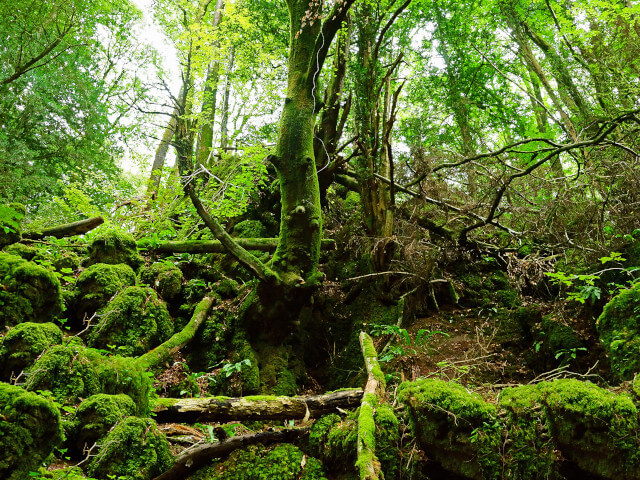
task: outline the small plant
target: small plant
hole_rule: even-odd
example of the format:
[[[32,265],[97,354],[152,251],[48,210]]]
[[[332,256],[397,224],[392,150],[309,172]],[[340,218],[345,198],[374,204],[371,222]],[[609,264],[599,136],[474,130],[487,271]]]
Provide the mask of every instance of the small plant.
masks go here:
[[[562,359],[562,363],[569,363],[577,358],[578,352],[585,352],[588,350],[584,347],[575,347],[577,348],[566,349],[562,349],[558,350],[555,354],[555,359],[558,360]]]
[[[222,374],[224,374],[226,378],[229,378],[236,373],[239,373],[245,368],[251,367],[251,362],[249,359],[245,359],[235,363],[228,362],[223,365],[221,370]]]
[[[417,347],[425,344],[437,335],[441,335],[446,337],[450,336],[446,332],[423,329],[418,330],[413,339],[406,329],[398,327],[397,325],[373,325],[372,332],[372,336],[391,335],[395,336],[399,344],[389,346],[380,354],[379,359],[382,362],[388,362],[397,357],[409,354],[417,354]]]

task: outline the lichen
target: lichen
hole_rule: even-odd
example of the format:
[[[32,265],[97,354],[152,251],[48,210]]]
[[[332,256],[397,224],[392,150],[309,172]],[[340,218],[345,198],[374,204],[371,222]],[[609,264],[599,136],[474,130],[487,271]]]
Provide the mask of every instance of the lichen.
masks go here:
[[[114,264],[127,264],[135,270],[136,270],[143,264],[143,260],[138,253],[135,239],[127,233],[114,229],[105,229],[96,236],[88,248],[88,257],[84,264],[88,266],[99,263]]]
[[[75,317],[79,320],[90,316],[101,308],[105,306],[112,297],[127,286],[135,285],[135,274],[129,265],[122,264],[114,265],[99,263],[89,267],[80,274],[75,284],[72,303]]]
[[[51,320],[62,311],[63,307],[60,283],[53,273],[45,268],[16,256],[0,252],[0,327],[14,325],[25,321],[40,322],[46,322]]]
[[[632,287],[621,292],[606,305],[596,324],[600,339],[611,360],[612,371],[622,379],[631,379],[635,373],[640,371],[640,283],[636,283]]]
[[[47,348],[62,343],[63,334],[59,327],[52,323],[39,323],[25,322],[13,327],[0,341],[0,371],[3,379],[9,379],[12,375],[16,376],[22,371],[33,363]]]
[[[291,444],[282,444],[270,449],[266,449],[260,445],[252,446],[237,450],[230,454],[227,459],[218,461],[211,465],[200,470],[195,474],[191,476],[191,480],[264,480],[268,479],[289,480],[325,480],[322,465],[318,460],[312,457],[306,457],[300,449]]]
[[[137,408],[132,399],[128,395],[120,394],[116,395],[98,394],[86,399],[79,405],[72,419],[66,428],[68,438],[72,439],[72,445],[77,452],[82,452],[85,447],[90,447],[97,441],[108,433],[110,429],[123,419],[136,414]]]
[[[151,480],[171,467],[173,460],[168,442],[164,434],[159,431],[153,420],[144,418],[128,417],[117,424],[100,443],[100,449],[87,468],[87,474],[99,478],[109,478],[113,477],[125,480]]]
[[[134,286],[126,288],[118,294],[104,307],[98,312],[99,322],[92,327],[87,338],[87,343],[90,347],[106,349],[111,345],[117,345],[117,353],[126,356],[137,356],[145,353],[170,338],[173,332],[173,324],[164,302],[158,298],[154,290],[148,287],[139,287]]]
[[[164,300],[170,301],[177,297],[181,292],[184,278],[181,270],[173,264],[164,262],[159,262],[142,268],[140,274],[140,279],[142,283],[149,285],[155,289]]]
[[[29,472],[37,469],[40,464],[50,455],[54,447],[60,444],[62,440],[62,434],[60,413],[52,402],[36,394],[16,386],[0,383],[0,478],[8,480],[23,480],[29,477]]]

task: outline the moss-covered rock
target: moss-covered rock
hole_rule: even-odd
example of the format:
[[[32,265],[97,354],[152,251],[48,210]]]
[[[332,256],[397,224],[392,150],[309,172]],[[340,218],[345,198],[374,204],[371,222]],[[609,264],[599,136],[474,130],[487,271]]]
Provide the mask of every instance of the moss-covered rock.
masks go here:
[[[486,402],[478,395],[470,392],[460,385],[434,379],[421,379],[414,382],[403,382],[398,389],[398,399],[406,407],[412,432],[421,447],[447,470],[469,479],[486,480],[498,478],[501,468],[499,448],[501,441],[500,432],[493,428],[497,421],[495,406]]]
[[[170,263],[160,262],[142,268],[140,274],[140,279],[142,283],[149,285],[155,289],[164,300],[170,301],[177,297],[181,292],[184,279],[182,272],[178,267]]]
[[[635,373],[640,371],[640,283],[636,283],[632,287],[621,292],[606,305],[596,324],[598,333],[603,346],[610,356],[612,371],[622,379],[631,379]]]
[[[27,261],[20,257],[0,252],[0,327],[29,321],[34,322],[45,322],[52,319],[63,310],[61,287],[59,281],[52,272],[32,262]]]
[[[640,428],[638,422],[638,410],[628,395],[616,395],[589,382],[567,379],[539,384],[540,402],[545,408],[550,432],[556,448],[567,458],[573,461],[585,471],[613,480],[636,480],[640,471]]]
[[[14,243],[19,241],[21,237],[22,220],[26,213],[26,209],[23,204],[14,203],[6,205],[0,205],[0,248]]]
[[[228,323],[227,313],[223,310],[218,310],[214,309],[204,322],[197,335],[191,342],[187,353],[189,366],[192,371],[209,371],[225,359],[227,355],[228,347],[228,340],[231,332]],[[248,357],[242,357],[237,361],[241,361],[247,358],[255,360],[255,354]],[[238,357],[245,353],[239,351]]]
[[[88,257],[85,263],[88,266],[99,263],[114,264],[127,264],[136,270],[143,264],[143,258],[138,254],[137,245],[135,239],[127,233],[113,229],[106,229],[99,233],[94,239],[88,248]]]
[[[25,388],[32,391],[45,390],[51,391],[58,402],[65,404],[77,404],[82,399],[99,393],[116,394],[123,393],[131,397],[138,409],[138,413],[145,413],[148,409],[151,380],[135,359],[117,356],[105,357],[96,350],[84,347],[77,338],[62,345],[54,346],[42,355],[27,372]]]
[[[398,398],[406,407],[412,431],[421,447],[447,470],[467,478],[478,479],[561,479],[560,462],[565,459],[572,462],[585,473],[610,480],[635,480],[640,469],[640,445],[637,407],[628,395],[613,393],[587,382],[565,379],[502,390],[497,408],[459,385],[435,380],[421,380],[403,383],[399,388]]]
[[[125,356],[140,356],[171,337],[173,330],[173,323],[170,317],[165,304],[151,288],[131,286],[126,288],[115,296],[108,304],[99,311],[99,322],[91,329],[86,341],[90,347],[106,349],[110,345],[117,345],[118,353]]]
[[[71,441],[71,446],[78,452],[82,452],[85,447],[90,447],[109,432],[112,427],[125,418],[136,414],[137,408],[134,402],[128,395],[122,394],[116,395],[98,394],[90,397],[82,402],[78,407],[72,420],[67,428],[67,436]]]
[[[248,219],[249,220],[244,220],[235,225],[232,232],[233,236],[244,238],[261,238],[267,236],[267,230],[263,224],[260,221]]]
[[[14,255],[19,256],[26,260],[31,261],[39,253],[39,249],[32,245],[28,245],[21,243],[15,243],[8,246],[3,249],[7,253]]]
[[[13,375],[17,375],[23,370],[34,363],[34,362],[43,351],[54,345],[62,344],[63,334],[59,327],[52,323],[40,323],[26,322],[13,327],[0,341],[0,373],[4,379],[8,379]]]
[[[168,442],[164,434],[159,431],[153,420],[144,418],[128,417],[117,424],[102,441],[100,450],[90,463],[87,470],[89,475],[99,478],[116,478],[124,480],[151,480],[171,467],[173,460]]]
[[[80,320],[86,317],[90,317],[94,313],[106,305],[111,298],[126,287],[134,285],[136,280],[135,274],[131,267],[125,264],[110,265],[110,264],[99,263],[90,266],[80,274],[75,284],[72,303],[75,319]]]
[[[61,419],[59,412],[52,402],[33,393],[16,386],[0,383],[0,478],[7,480],[24,480],[29,478],[29,472],[37,470],[39,466],[51,453],[54,447],[60,444],[62,437]]]
[[[235,451],[227,458],[202,469],[190,477],[193,480],[264,480],[268,479],[289,480],[325,480],[321,462],[312,457],[306,457],[300,449],[291,444],[281,444],[269,450],[259,445],[246,447]]]

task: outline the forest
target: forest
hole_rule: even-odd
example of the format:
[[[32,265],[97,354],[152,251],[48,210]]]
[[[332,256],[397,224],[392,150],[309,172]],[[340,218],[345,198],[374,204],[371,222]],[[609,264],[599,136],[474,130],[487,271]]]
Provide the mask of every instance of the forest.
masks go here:
[[[640,480],[640,163],[640,12],[640,2],[633,0],[0,0],[0,479],[13,480],[419,480]]]

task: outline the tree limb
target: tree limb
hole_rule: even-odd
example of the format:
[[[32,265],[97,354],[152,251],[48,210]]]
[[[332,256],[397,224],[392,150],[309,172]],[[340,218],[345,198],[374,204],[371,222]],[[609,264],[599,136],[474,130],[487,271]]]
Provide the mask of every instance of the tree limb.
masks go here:
[[[104,223],[104,218],[101,216],[90,218],[70,223],[47,228],[40,231],[27,232],[22,234],[22,239],[34,240],[38,240],[48,236],[52,236],[56,238],[70,237],[71,236],[80,235],[92,230]]]

